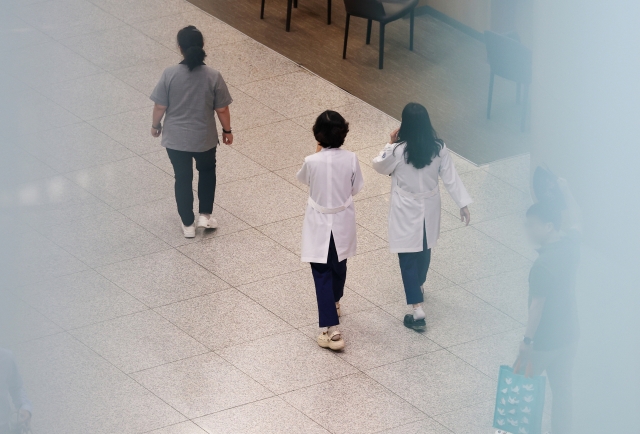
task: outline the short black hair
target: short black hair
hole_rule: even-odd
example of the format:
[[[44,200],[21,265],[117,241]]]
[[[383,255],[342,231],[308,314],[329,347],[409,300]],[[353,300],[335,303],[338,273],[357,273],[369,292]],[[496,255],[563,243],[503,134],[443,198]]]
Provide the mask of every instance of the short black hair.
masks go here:
[[[527,217],[535,217],[543,223],[552,223],[555,229],[558,230],[561,228],[562,221],[562,217],[560,208],[555,204],[547,201],[543,201],[531,205],[526,214]]]
[[[349,124],[338,112],[327,110],[318,116],[313,127],[313,132],[316,139],[321,146],[325,148],[338,148],[342,146],[349,131]]]

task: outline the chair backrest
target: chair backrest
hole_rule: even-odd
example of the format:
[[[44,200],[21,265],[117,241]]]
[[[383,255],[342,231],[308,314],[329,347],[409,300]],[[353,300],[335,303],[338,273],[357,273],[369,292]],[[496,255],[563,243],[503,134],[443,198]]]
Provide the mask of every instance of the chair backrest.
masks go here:
[[[384,7],[380,1],[376,0],[344,0],[345,7],[347,14],[376,21],[379,21],[385,17],[385,12]]]
[[[484,36],[488,59],[492,72],[497,75],[520,83],[528,84],[531,82],[532,58],[531,51],[517,40],[507,36],[490,31],[485,31]]]

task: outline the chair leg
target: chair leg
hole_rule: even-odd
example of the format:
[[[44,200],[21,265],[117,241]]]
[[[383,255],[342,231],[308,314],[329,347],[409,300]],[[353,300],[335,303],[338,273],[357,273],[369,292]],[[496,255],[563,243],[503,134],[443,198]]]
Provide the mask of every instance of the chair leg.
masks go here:
[[[526,83],[524,86],[523,99],[522,103],[523,105],[522,109],[521,130],[523,132],[525,132],[527,112],[528,112],[528,101],[529,87]]]
[[[413,51],[414,39],[414,27],[415,13],[415,9],[411,11],[410,18],[410,51]]]
[[[286,29],[287,32],[291,31],[290,30],[291,20],[291,16],[292,10],[293,0],[288,0],[287,7]]]
[[[520,104],[521,98],[521,83],[517,82],[516,85],[516,104]]]
[[[372,27],[372,20],[368,20],[367,27],[366,43],[367,45],[370,44],[371,35]]]
[[[383,69],[384,57],[384,44],[385,28],[385,24],[381,22],[380,25],[380,32],[379,53],[379,69]]]
[[[265,3],[266,0],[262,0],[261,4],[261,8],[260,19],[264,19],[264,15]]]
[[[332,0],[328,0],[327,5],[327,9],[328,13],[327,18],[327,24],[329,25],[331,24],[332,8]]]
[[[492,98],[494,82],[494,75],[492,71],[490,75],[489,90],[488,98],[487,113],[487,119],[490,119],[492,102]]]
[[[344,42],[343,55],[343,59],[346,59],[347,49],[348,36],[350,20],[350,16],[348,13],[346,16],[345,33]]]

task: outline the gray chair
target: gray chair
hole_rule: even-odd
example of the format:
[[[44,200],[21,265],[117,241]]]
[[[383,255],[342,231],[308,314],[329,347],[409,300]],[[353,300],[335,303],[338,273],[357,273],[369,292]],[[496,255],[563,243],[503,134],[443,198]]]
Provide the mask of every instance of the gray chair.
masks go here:
[[[527,113],[528,107],[529,87],[531,83],[532,75],[532,54],[530,50],[518,41],[517,36],[502,35],[491,31],[485,31],[484,36],[488,59],[490,66],[490,78],[487,111],[487,119],[490,119],[491,113],[492,98],[495,75],[516,82],[516,102],[520,104],[520,92],[521,86],[525,88],[522,103],[521,131],[525,131]]]
[[[346,12],[345,36],[344,40],[343,59],[346,59],[348,37],[350,18],[352,16],[363,18],[368,20],[367,29],[366,43],[370,44],[372,21],[380,22],[379,64],[379,69],[383,69],[384,57],[384,47],[385,25],[410,14],[410,50],[413,50],[414,23],[415,13],[415,8],[420,0],[344,0]]]
[[[292,7],[297,9],[298,5],[298,0],[287,0],[287,8],[286,29],[287,33],[290,31],[291,21]],[[330,25],[331,23],[331,14],[332,0],[327,0],[327,24]],[[261,5],[261,11],[260,18],[264,19],[265,0],[262,0]]]

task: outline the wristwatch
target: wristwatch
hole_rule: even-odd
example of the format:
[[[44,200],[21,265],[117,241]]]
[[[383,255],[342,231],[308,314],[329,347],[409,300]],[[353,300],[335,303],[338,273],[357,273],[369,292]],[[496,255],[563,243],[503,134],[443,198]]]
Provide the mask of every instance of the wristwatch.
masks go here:
[[[533,343],[533,339],[529,338],[530,337],[525,336],[523,340],[523,341],[525,345],[529,345]]]
[[[226,130],[223,128],[222,130],[224,134],[232,134],[232,130],[230,129],[231,130]]]
[[[158,131],[161,131],[162,129],[162,124],[160,123],[159,122],[157,126],[152,125],[152,128]]]

